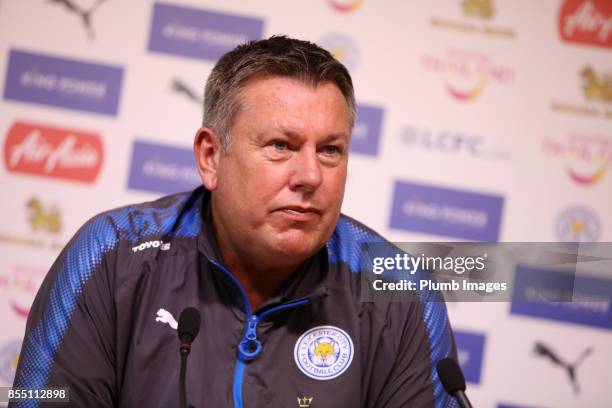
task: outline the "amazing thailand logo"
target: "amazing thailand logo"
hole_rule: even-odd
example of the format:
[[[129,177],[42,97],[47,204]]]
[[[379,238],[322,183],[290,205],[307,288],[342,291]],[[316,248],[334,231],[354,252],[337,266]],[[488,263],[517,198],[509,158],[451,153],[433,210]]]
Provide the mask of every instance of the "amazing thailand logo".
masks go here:
[[[509,65],[493,62],[488,55],[478,52],[456,49],[452,49],[443,54],[433,53],[426,53],[421,56],[421,64],[424,70],[436,74],[443,79],[446,92],[457,101],[466,102],[475,100],[489,84],[506,85],[514,81],[514,69]]]

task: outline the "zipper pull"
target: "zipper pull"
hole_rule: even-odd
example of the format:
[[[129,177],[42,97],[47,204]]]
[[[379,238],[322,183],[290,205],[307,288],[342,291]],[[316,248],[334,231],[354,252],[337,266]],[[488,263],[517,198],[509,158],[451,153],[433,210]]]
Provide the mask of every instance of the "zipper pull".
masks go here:
[[[249,320],[247,324],[247,328],[243,337],[241,341],[238,346],[238,353],[240,358],[244,361],[249,361],[254,359],[258,357],[262,350],[261,342],[257,338],[257,326],[259,322],[259,318],[255,315],[252,315]]]

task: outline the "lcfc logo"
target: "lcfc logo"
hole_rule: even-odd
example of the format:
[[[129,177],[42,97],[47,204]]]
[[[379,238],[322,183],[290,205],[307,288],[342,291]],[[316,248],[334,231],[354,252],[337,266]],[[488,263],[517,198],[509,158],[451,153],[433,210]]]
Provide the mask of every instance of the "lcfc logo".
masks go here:
[[[354,348],[352,340],[348,334],[343,330],[333,326],[319,326],[309,330],[300,336],[295,346],[294,352],[294,356],[297,367],[306,375],[311,378],[319,380],[327,380],[335,378],[344,373],[351,363],[354,355]]]

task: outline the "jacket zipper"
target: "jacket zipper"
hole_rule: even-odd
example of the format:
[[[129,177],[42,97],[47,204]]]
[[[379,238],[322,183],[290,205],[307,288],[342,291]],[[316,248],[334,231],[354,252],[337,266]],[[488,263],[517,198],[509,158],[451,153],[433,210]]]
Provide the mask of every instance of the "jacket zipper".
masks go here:
[[[259,315],[252,313],[251,308],[245,293],[238,281],[226,268],[213,260],[208,260],[224,272],[232,281],[237,287],[242,298],[246,316],[246,324],[243,336],[238,346],[237,360],[234,372],[233,385],[233,396],[234,408],[243,408],[242,392],[246,363],[256,358],[261,354],[262,348],[261,342],[257,338],[257,328],[258,324],[272,314],[278,312],[295,308],[307,304],[310,300],[306,298],[285,303],[266,310]]]

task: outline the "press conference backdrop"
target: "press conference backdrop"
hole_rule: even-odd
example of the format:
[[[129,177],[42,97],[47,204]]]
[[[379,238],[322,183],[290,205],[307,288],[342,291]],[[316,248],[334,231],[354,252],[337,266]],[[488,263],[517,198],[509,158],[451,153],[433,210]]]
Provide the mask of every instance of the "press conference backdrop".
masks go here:
[[[316,42],[334,53],[353,74],[358,104],[343,211],[396,241],[612,241],[612,4],[610,0],[446,0],[424,1],[329,0],[293,1],[183,0],[151,1],[37,0],[0,2],[0,73],[2,91],[0,126],[2,141],[0,236],[0,386],[12,383],[29,306],[49,266],[80,225],[97,212],[129,203],[150,200],[167,193],[188,190],[199,184],[190,145],[201,122],[203,85],[218,56],[240,43],[281,33]],[[538,313],[506,303],[452,303],[448,305],[471,398],[478,407],[611,407],[612,317],[609,301]]]

